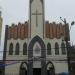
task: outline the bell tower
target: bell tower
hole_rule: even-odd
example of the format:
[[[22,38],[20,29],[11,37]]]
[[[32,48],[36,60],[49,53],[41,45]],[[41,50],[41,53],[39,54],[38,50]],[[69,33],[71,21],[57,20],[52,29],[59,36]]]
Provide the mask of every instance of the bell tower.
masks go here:
[[[30,4],[29,5],[30,9],[29,14],[29,25],[30,23],[29,30],[29,36],[32,38],[37,35],[41,37],[42,39],[44,36],[44,21],[45,23],[44,18],[44,0],[30,0]]]

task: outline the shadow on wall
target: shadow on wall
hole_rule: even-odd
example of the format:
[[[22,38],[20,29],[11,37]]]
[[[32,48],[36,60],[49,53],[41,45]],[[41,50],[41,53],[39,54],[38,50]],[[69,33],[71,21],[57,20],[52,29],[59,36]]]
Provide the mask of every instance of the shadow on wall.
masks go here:
[[[59,74],[57,75],[70,75],[67,73],[63,72]]]

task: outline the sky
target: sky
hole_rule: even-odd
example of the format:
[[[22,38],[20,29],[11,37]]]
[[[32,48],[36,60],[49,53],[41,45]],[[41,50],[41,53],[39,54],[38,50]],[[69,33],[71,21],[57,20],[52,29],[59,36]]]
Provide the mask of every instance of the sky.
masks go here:
[[[3,23],[2,34],[2,43],[1,48],[3,48],[4,37],[5,25],[11,25],[13,23],[18,24],[18,22],[22,22],[23,23],[29,19],[29,0],[0,0],[0,5],[1,9],[0,9],[2,12]],[[71,26],[71,22],[74,21],[75,21],[75,0],[45,0],[45,20],[47,20],[51,22],[55,21],[56,22],[58,23],[61,22],[63,23],[60,19],[61,16],[63,20],[65,17],[68,24],[69,22],[69,26]],[[71,30],[70,31],[71,43],[75,44],[75,26],[72,26]]]

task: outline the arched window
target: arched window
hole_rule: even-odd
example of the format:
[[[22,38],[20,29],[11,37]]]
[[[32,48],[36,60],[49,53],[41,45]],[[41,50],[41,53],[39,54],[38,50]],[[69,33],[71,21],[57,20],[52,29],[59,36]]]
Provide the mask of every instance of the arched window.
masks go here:
[[[15,51],[15,55],[19,55],[19,43],[17,43],[16,46]]]
[[[66,54],[66,50],[65,45],[63,42],[61,45],[62,54]]]
[[[33,47],[33,56],[41,56],[41,47],[39,43],[37,42],[36,42]]]
[[[9,47],[9,55],[13,55],[13,44],[11,43]]]
[[[24,43],[23,48],[23,55],[27,55],[27,45],[28,44]]]
[[[59,55],[59,47],[58,43],[55,43],[55,55]]]
[[[50,55],[51,55],[51,44],[49,42],[47,45],[47,54]]]

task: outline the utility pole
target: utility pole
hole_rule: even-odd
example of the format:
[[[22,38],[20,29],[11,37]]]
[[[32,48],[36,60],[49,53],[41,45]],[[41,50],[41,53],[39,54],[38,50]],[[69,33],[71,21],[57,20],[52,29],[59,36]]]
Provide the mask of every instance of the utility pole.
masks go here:
[[[70,46],[71,47],[69,42],[68,42],[70,39],[70,33],[71,27],[75,24],[74,20],[71,24],[70,30],[69,31],[68,22],[67,24],[66,19],[63,20],[61,16],[60,19],[60,20],[64,22],[65,26],[65,36],[66,34],[64,42],[65,40],[66,43],[67,55],[68,68],[69,75],[71,75],[71,71],[70,60],[70,48],[71,50]]]
[[[1,39],[2,27],[2,23],[3,21],[2,16],[1,7],[0,10],[0,47],[1,45]]]

